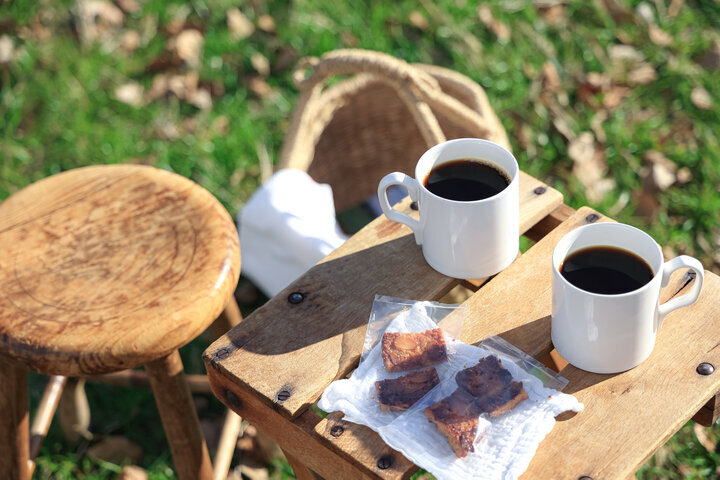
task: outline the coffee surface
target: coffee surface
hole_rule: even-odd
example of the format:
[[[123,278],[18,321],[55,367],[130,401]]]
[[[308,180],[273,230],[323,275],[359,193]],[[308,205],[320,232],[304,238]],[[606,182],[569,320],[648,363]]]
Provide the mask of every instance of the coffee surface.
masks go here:
[[[431,192],[443,198],[458,201],[472,201],[484,199],[494,196],[506,188],[510,183],[510,178],[501,168],[487,162],[475,159],[461,159],[444,163],[433,168],[424,180],[424,186]]]
[[[565,259],[560,268],[560,272],[566,280],[580,289],[599,294],[620,294],[637,290],[652,280],[654,274],[652,269],[645,260],[633,253],[620,248],[607,246],[597,246],[582,249],[572,253]]]

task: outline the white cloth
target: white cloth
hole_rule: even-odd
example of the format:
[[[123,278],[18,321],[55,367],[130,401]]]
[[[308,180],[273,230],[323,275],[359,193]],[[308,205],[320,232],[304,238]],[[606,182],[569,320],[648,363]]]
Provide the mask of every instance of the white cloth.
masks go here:
[[[517,406],[509,413],[497,419],[479,418],[478,432],[484,431],[484,435],[474,446],[475,452],[458,459],[445,438],[422,412],[425,408],[447,396],[457,388],[455,373],[461,369],[475,365],[479,359],[492,353],[488,350],[445,337],[448,343],[448,363],[436,365],[441,383],[406,412],[382,412],[375,394],[374,382],[380,379],[397,377],[407,372],[387,373],[383,367],[379,342],[348,379],[334,381],[324,392],[317,406],[326,412],[343,411],[346,420],[368,426],[377,432],[390,447],[400,452],[417,465],[427,470],[440,480],[461,479],[516,479],[526,470],[540,442],[552,429],[557,415],[566,411],[582,411],[583,406],[575,397],[544,387],[540,380],[521,369],[511,360],[499,355],[504,367],[508,369],[515,379],[522,382],[530,398]],[[387,330],[405,332],[437,327],[429,318],[412,310],[394,319]]]
[[[307,173],[294,169],[282,169],[277,172],[254,193],[238,215],[239,231],[242,256],[242,272],[270,297],[274,296],[316,263],[342,244],[347,238],[337,224],[331,187],[314,181]]]

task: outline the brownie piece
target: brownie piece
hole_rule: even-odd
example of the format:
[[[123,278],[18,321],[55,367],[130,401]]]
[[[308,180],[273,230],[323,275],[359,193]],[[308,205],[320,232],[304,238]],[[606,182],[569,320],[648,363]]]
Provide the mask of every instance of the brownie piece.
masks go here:
[[[491,417],[496,418],[510,411],[521,402],[529,397],[521,382],[515,381],[509,371],[503,367],[499,359],[491,355],[480,360],[475,366],[462,370],[455,375],[458,386],[477,398],[475,404],[479,410],[487,414]]]
[[[388,379],[375,382],[378,400],[383,411],[399,411],[406,410],[421,398],[439,383],[439,378],[436,369],[432,366],[423,370],[410,372],[403,376],[393,379]]]
[[[479,412],[474,404],[476,399],[462,388],[458,388],[451,395],[428,407],[424,411],[426,416],[447,439],[456,456],[461,458],[474,451],[474,443],[478,425]]]
[[[442,362],[447,360],[447,351],[444,337],[441,329],[434,329],[419,333],[384,333],[382,340],[382,356],[385,369],[390,372],[415,369]]]

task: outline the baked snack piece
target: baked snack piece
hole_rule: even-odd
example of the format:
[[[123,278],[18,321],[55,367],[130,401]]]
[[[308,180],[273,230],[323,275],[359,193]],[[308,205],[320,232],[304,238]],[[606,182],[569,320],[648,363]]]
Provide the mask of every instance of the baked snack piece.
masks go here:
[[[515,381],[509,371],[503,367],[499,359],[495,356],[491,355],[480,360],[475,366],[462,370],[456,374],[456,381],[459,386],[476,398],[475,405],[481,412],[486,413],[492,418],[496,418],[510,411],[521,402],[529,397],[521,382]]]
[[[442,362],[447,360],[447,350],[445,340],[440,328],[417,333],[391,333],[387,332],[383,334],[381,351],[385,369],[390,372],[415,369]]]
[[[407,409],[415,403],[439,383],[439,379],[436,369],[432,366],[423,370],[410,372],[403,376],[393,379],[388,379],[375,382],[375,386],[378,400],[383,411],[402,411]]]
[[[462,388],[458,388],[451,395],[428,407],[424,411],[426,416],[447,439],[456,456],[461,458],[474,451],[474,444],[478,426],[479,412],[475,406],[475,398]]]

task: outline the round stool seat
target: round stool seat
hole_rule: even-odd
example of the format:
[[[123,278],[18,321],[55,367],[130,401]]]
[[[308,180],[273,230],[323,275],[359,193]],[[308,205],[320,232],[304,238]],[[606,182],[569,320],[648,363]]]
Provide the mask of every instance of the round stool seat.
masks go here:
[[[151,167],[132,165],[83,167],[56,175],[22,189],[0,205],[0,355],[22,363],[26,368],[45,374],[77,376],[103,373],[138,366],[167,354],[195,338],[221,313],[239,278],[240,254],[235,225],[226,210],[208,191],[184,177]]]

